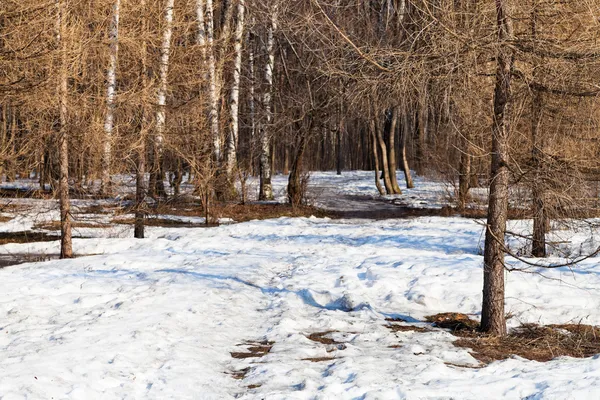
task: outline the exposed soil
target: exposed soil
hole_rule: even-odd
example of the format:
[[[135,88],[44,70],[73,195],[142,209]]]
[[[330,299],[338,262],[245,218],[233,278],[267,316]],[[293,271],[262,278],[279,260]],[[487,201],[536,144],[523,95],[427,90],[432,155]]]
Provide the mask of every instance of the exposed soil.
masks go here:
[[[45,242],[59,240],[60,238],[59,236],[50,234],[43,232],[23,231],[18,232],[0,232],[0,245],[11,243],[22,243]]]
[[[320,343],[326,345],[331,345],[342,344],[342,342],[338,342],[331,338],[332,337],[326,337],[333,333],[335,333],[335,331],[326,331],[324,332],[318,332],[307,335],[307,338],[315,342]]]
[[[472,319],[467,316],[467,315],[459,313],[447,312],[449,313],[442,313],[424,317],[426,321],[432,323],[436,327],[445,329],[449,329],[454,332],[457,331],[476,331],[479,327],[479,322]]]
[[[247,351],[241,352],[230,352],[232,358],[240,359],[253,358],[259,358],[269,353],[269,352],[273,346],[274,342],[266,341],[259,342],[249,342],[238,345],[246,347]]]

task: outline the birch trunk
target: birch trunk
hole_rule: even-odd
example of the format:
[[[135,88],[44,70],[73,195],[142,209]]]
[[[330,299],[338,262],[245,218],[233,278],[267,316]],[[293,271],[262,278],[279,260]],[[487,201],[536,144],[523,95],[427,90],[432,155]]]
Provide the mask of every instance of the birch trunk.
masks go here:
[[[112,154],[112,140],[114,128],[115,101],[116,99],[116,74],[119,46],[119,31],[120,9],[120,0],[114,0],[113,9],[113,16],[109,31],[110,60],[106,78],[107,80],[106,114],[104,128],[105,133],[104,142],[104,151],[102,163],[102,172],[101,193],[106,196],[112,194],[110,171]]]
[[[209,123],[211,131],[211,135],[213,142],[213,159],[217,170],[220,169],[222,158],[221,141],[219,125],[219,92],[218,88],[214,39],[214,21],[213,0],[206,0],[206,38],[208,57],[209,96],[210,100],[209,111]]]
[[[173,28],[174,0],[167,0],[164,10],[164,22],[165,24],[160,52],[159,79],[159,84],[157,94],[156,131],[154,139],[154,162],[153,171],[156,177],[156,194],[160,196],[165,196],[163,163],[164,141],[164,137],[166,126],[166,101],[168,86],[168,79],[171,47],[171,43]]]
[[[249,84],[249,102],[250,134],[250,147],[249,151],[250,169],[250,174],[254,176],[255,168],[254,152],[256,139],[256,134],[255,97],[256,93],[255,86],[255,67],[254,44],[254,39],[253,34],[249,33],[248,36],[248,57],[250,81]]]
[[[239,99],[242,61],[242,52],[244,33],[244,24],[245,4],[245,0],[239,0],[238,3],[236,28],[235,33],[234,53],[235,53],[233,76],[230,98],[230,122],[227,153],[226,167],[227,177],[231,180],[233,172],[237,165],[237,153],[239,137]]]
[[[58,142],[59,154],[59,197],[61,224],[61,245],[60,258],[73,258],[72,241],[72,232],[70,208],[69,187],[69,163],[68,148],[69,142],[67,121],[68,105],[68,57],[67,53],[68,49],[66,34],[67,31],[66,10],[65,0],[56,0],[57,12],[57,24],[58,28],[57,39],[59,44],[60,52],[59,80],[58,85],[59,115],[59,122],[60,124]]]
[[[277,10],[274,8],[271,15],[271,23],[268,28],[266,48],[267,59],[265,75],[266,85],[265,93],[263,95],[263,104],[266,116],[266,123],[261,123],[260,142],[261,150],[260,161],[260,179],[259,200],[273,200],[273,193],[271,179],[272,174],[271,163],[271,148],[270,144],[271,140],[271,125],[273,117],[271,99],[272,99],[273,79],[275,56],[275,47],[274,32],[277,27]]]
[[[508,202],[509,171],[508,169],[509,155],[508,136],[509,138],[508,115],[511,98],[511,77],[514,61],[513,53],[506,43],[512,35],[510,22],[507,16],[505,0],[496,0],[496,11],[499,48],[497,58],[496,83],[494,95],[494,117],[492,135],[491,180],[484,254],[484,279],[482,309],[481,326],[481,331],[498,336],[505,336],[507,332],[504,308],[505,295],[504,274],[504,252]]]

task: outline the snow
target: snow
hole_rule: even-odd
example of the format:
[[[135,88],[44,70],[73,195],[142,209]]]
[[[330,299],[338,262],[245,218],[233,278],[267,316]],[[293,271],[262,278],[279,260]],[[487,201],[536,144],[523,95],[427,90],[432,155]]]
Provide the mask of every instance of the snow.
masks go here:
[[[460,218],[427,217],[397,220],[333,220],[310,217],[273,219],[209,228],[147,228],[148,239],[132,240],[130,226],[115,230],[84,228],[90,238],[73,240],[77,259],[32,263],[0,269],[0,398],[5,399],[91,399],[122,398],[167,399],[472,399],[600,399],[600,356],[586,359],[559,358],[544,364],[515,357],[483,367],[464,349],[453,346],[453,335],[423,322],[425,316],[441,312],[462,312],[478,318],[481,300],[483,227],[479,222]],[[511,312],[510,327],[524,322],[600,324],[600,267],[595,257],[576,266],[533,273],[507,273],[507,312]],[[58,242],[0,245],[0,253],[58,253]],[[232,358],[231,352],[247,352],[248,342],[273,342],[271,351],[259,358]],[[392,332],[384,319],[392,317],[429,329],[425,332]],[[560,233],[579,248],[591,236],[587,230]],[[364,196],[360,188],[367,175],[357,171],[347,187]],[[308,339],[309,334],[326,332],[337,343],[327,344]],[[336,177],[323,174],[315,176],[316,187],[335,183]],[[519,232],[530,228],[528,221],[513,221],[509,229]],[[17,229],[15,220],[0,225],[0,229]],[[429,193],[429,199],[442,203],[439,192]],[[240,380],[232,375],[249,368]],[[516,260],[508,259],[510,265],[526,267]],[[429,188],[442,187],[431,181]]]

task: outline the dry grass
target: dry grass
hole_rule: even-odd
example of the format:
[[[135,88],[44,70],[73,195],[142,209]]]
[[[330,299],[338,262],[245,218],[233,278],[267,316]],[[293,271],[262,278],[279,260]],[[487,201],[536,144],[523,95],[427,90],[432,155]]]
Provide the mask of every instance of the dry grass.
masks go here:
[[[534,324],[525,324],[512,330],[508,336],[500,338],[489,336],[475,332],[462,331],[454,333],[461,338],[453,343],[458,347],[470,348],[472,356],[484,364],[495,361],[507,359],[514,355],[531,360],[545,362],[561,356],[567,356],[577,358],[585,358],[600,354],[600,328],[587,325],[557,325],[541,326]]]

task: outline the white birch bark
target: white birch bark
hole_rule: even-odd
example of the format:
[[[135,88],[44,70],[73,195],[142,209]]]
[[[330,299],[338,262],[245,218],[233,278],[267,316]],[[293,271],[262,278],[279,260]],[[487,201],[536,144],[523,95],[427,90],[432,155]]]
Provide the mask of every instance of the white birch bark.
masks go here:
[[[155,154],[156,159],[155,163],[159,165],[158,177],[158,179],[162,179],[161,169],[164,138],[166,122],[166,100],[168,85],[168,78],[170,57],[172,33],[173,29],[174,0],[167,0],[164,11],[164,23],[165,23],[162,42],[160,51],[159,82],[157,93],[157,105],[158,105],[156,117],[156,133],[154,138]]]
[[[244,0],[239,0],[237,11],[237,19],[235,33],[234,53],[235,53],[233,76],[232,85],[230,96],[230,126],[228,138],[227,159],[226,171],[230,178],[237,163],[237,154],[239,131],[239,99],[242,59],[242,53],[244,30],[244,24],[245,4]]]
[[[263,106],[265,110],[266,118],[266,123],[261,123],[260,142],[260,179],[259,200],[269,200],[273,199],[273,193],[271,180],[272,176],[271,163],[271,151],[270,147],[271,141],[271,126],[273,118],[272,107],[273,76],[275,59],[275,44],[274,33],[277,28],[277,7],[272,7],[271,18],[271,23],[268,27],[266,48],[267,60],[265,73],[266,89],[263,95]]]
[[[214,39],[214,21],[213,0],[206,0],[206,38],[208,50],[208,68],[210,108],[209,111],[209,122],[213,144],[213,157],[216,164],[216,168],[219,169],[222,159],[221,141],[219,125],[219,115],[218,111],[219,103],[219,96],[217,79]]]
[[[256,136],[255,97],[255,65],[254,44],[253,35],[248,32],[248,56],[250,80],[249,95],[250,133],[250,171],[253,176],[254,174],[254,153]]]
[[[197,37],[197,42],[201,49],[203,68],[206,61],[207,50],[206,49],[206,38],[205,17],[204,13],[205,1],[203,0],[196,0],[196,15],[198,28]],[[202,73],[205,75],[205,72]]]
[[[109,32],[110,59],[107,74],[107,82],[106,113],[104,128],[105,133],[104,142],[104,151],[102,163],[102,194],[109,195],[111,191],[110,172],[112,153],[112,140],[114,128],[115,101],[116,99],[116,74],[119,46],[119,30],[120,8],[120,0],[114,0],[113,9],[113,16],[110,27]]]

